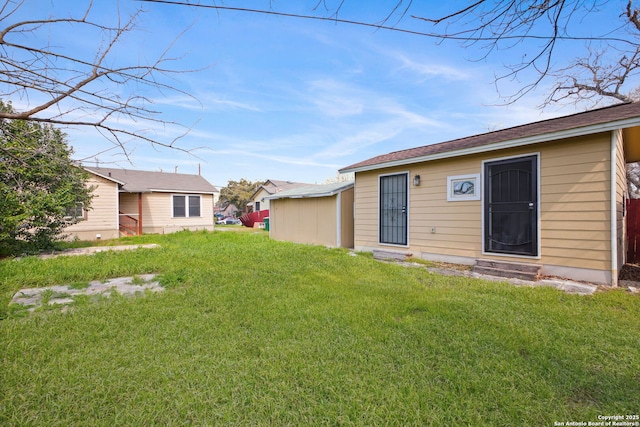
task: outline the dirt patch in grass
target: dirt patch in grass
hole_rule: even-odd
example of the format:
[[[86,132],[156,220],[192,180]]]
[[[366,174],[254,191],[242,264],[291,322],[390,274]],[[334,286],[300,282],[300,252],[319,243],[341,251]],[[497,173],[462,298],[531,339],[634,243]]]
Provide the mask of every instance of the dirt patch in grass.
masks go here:
[[[625,264],[622,268],[619,275],[619,280],[631,281],[636,282],[640,282],[640,265],[634,264]]]

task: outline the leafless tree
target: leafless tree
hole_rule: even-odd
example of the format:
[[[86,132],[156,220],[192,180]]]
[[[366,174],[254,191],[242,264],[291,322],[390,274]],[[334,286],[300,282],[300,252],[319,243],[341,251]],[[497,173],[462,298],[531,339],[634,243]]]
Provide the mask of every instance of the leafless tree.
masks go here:
[[[636,162],[637,163],[631,163],[627,165],[626,175],[627,175],[628,190],[631,198],[640,198],[640,163]]]
[[[90,2],[81,16],[62,16],[43,19],[22,19],[30,5],[26,1],[0,0],[0,99],[13,103],[13,110],[0,111],[0,119],[20,119],[67,126],[93,127],[128,154],[126,144],[134,140],[175,148],[179,137],[165,140],[151,130],[160,127],[179,127],[181,137],[188,131],[188,127],[163,118],[161,111],[154,108],[152,95],[163,96],[179,94],[189,96],[171,83],[171,77],[187,71],[169,68],[179,58],[169,57],[171,45],[155,59],[147,63],[138,63],[138,57],[128,63],[121,57],[123,45],[128,35],[137,29],[142,9],[107,17],[94,12],[94,3]],[[73,34],[83,37],[83,43],[93,43],[95,49],[90,52],[80,49],[72,50],[56,37]],[[136,127],[127,126],[123,123],[136,122]]]
[[[590,50],[588,57],[575,59],[568,67],[561,69],[551,74],[557,76],[553,89],[545,101],[545,104],[567,100],[578,101],[591,101],[596,104],[603,98],[625,102],[634,102],[635,92],[624,93],[623,88],[630,75],[634,74],[640,66],[640,46],[629,58],[624,52],[615,63],[607,63],[603,57],[606,53],[601,50],[595,52]]]
[[[628,89],[640,67],[640,45],[637,41],[640,35],[640,22],[638,18],[639,10],[631,5],[633,1],[629,0],[622,16],[626,22],[629,38],[627,43],[608,43],[596,49],[588,47],[586,56],[574,59],[568,66],[550,73],[556,80],[551,92],[545,101],[544,105],[569,100],[576,102],[589,102],[594,106],[605,100],[616,102],[631,102],[640,99],[640,87]]]

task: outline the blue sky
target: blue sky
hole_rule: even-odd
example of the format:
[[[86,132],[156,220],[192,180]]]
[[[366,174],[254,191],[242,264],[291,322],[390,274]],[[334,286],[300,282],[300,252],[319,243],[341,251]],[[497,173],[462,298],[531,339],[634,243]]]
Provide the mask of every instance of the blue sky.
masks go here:
[[[138,30],[128,36],[119,51],[119,60],[142,61],[153,59],[172,42],[173,68],[198,71],[176,75],[169,83],[194,97],[172,92],[148,94],[163,118],[192,128],[177,144],[192,154],[141,143],[127,144],[128,157],[91,129],[65,128],[77,159],[86,159],[89,165],[197,173],[199,163],[203,176],[215,185],[224,187],[228,180],[260,180],[273,179],[317,183],[336,177],[337,169],[383,153],[434,143],[574,112],[582,107],[571,106],[541,111],[537,108],[546,94],[545,85],[514,105],[500,106],[493,77],[505,71],[501,65],[525,53],[528,47],[520,45],[476,62],[483,54],[473,47],[465,49],[454,43],[439,45],[432,39],[395,32],[341,24],[237,12],[125,1],[118,2],[123,13],[142,5],[146,11],[140,18]],[[392,2],[347,0],[341,18],[375,22],[384,17]],[[29,6],[39,4],[38,9],[24,9],[23,13],[52,16],[82,13],[88,1],[30,0]],[[273,2],[273,9],[312,15],[316,1],[287,1]],[[65,48],[91,51],[92,41],[72,32],[64,35]],[[449,2],[422,2],[412,13],[434,16],[444,12]],[[114,19],[113,2],[101,1],[93,10],[104,19]],[[154,128],[155,137],[169,140],[183,132],[179,127]],[[269,1],[228,1],[218,4],[269,8]],[[579,42],[559,52],[558,61],[568,60],[585,43]],[[406,17],[398,26],[421,29],[421,23]],[[608,5],[616,16],[623,2],[613,1]],[[521,83],[505,81],[501,89],[507,92]],[[139,126],[143,124],[121,121],[122,126]],[[596,24],[588,24],[589,31],[601,31]],[[16,107],[26,100],[13,100]]]

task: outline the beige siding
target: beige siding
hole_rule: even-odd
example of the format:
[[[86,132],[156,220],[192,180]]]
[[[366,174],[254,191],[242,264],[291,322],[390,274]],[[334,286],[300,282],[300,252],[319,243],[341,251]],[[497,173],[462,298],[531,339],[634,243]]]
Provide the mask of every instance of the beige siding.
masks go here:
[[[550,144],[542,150],[541,163],[541,192],[542,264],[548,264],[606,271],[610,269],[611,255],[610,226],[610,188],[611,184],[610,153],[610,132],[588,137]],[[573,231],[562,238],[555,235],[566,230]]]
[[[341,200],[340,203],[341,227],[341,244],[340,246],[348,248],[354,248],[354,192],[353,187],[340,193]]]
[[[414,254],[441,255],[474,259],[481,257],[503,259],[516,257],[494,256],[482,253],[482,201],[447,201],[447,176],[483,173],[483,161],[515,156],[539,154],[540,180],[540,227],[541,253],[539,257],[527,257],[523,261],[580,269],[594,269],[609,273],[611,260],[610,223],[610,194],[611,182],[610,156],[611,136],[609,132],[595,135],[513,149],[385,169],[357,173],[355,191],[356,196],[355,247],[365,249],[384,247],[378,244],[378,178],[381,174],[409,172],[411,178],[417,174],[421,176],[421,184],[417,187],[409,185],[409,247],[397,247]]]
[[[138,218],[138,193],[120,193],[120,210],[123,214],[128,215],[134,218]]]
[[[324,197],[297,199],[279,199],[271,200],[270,219],[270,237],[276,240],[331,246],[337,246],[337,196]]]
[[[270,209],[270,200],[268,199],[263,199],[266,197],[272,195],[263,188],[261,188],[256,194],[253,199],[254,207],[254,211],[257,210],[266,210]],[[256,209],[256,203],[260,203],[259,209]]]
[[[213,195],[201,195],[201,216],[195,217],[174,218],[172,208],[172,193],[161,193],[143,193],[142,202],[142,223],[143,233],[157,233],[162,234],[185,230],[198,230],[203,229],[212,230],[214,226],[213,211]],[[137,212],[137,194],[136,197],[136,205],[135,212]]]
[[[95,187],[91,208],[88,212],[86,220],[67,228],[66,232],[70,238],[78,238],[82,240],[95,240],[98,235],[103,239],[119,238],[119,211],[134,218],[139,219],[138,193],[119,193],[117,183],[91,174],[88,184]],[[213,195],[201,194],[201,216],[188,218],[173,218],[171,193],[142,193],[142,213],[143,233],[168,233],[187,229],[194,230],[204,229],[213,230],[214,226],[213,209]]]
[[[108,180],[91,174],[87,184],[94,187],[93,196],[90,209],[86,212],[86,219],[67,228],[65,232],[71,238],[77,238],[81,240],[109,239],[119,237],[118,224],[118,191],[117,184]]]

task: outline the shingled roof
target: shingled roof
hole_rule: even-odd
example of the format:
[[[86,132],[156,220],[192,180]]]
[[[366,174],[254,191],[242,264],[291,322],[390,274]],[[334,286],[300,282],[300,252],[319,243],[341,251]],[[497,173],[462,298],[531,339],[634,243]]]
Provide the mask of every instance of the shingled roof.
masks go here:
[[[179,192],[188,193],[211,194],[219,191],[210,183],[206,179],[199,175],[132,170],[114,168],[84,167],[88,171],[104,178],[115,182],[121,185],[120,190],[124,192],[138,193],[153,192]]]
[[[543,142],[550,140],[584,135],[640,125],[640,102],[621,104],[562,117],[541,121],[459,139],[383,154],[340,169],[341,173],[364,171],[405,164],[445,158]]]

